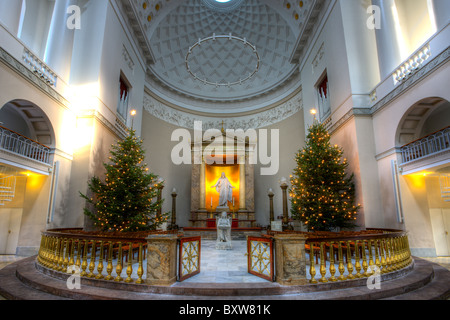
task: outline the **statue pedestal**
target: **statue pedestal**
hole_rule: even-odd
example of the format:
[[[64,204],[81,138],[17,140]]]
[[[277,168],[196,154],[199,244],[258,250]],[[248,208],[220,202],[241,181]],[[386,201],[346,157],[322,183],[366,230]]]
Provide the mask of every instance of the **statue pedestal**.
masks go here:
[[[232,246],[231,242],[218,242],[220,241],[216,242],[216,250],[232,250]]]
[[[276,277],[276,281],[282,285],[303,285],[307,284],[306,273],[306,266],[305,245],[306,237],[299,234],[278,234],[274,236],[275,242]]]
[[[148,244],[147,251],[147,269],[146,284],[151,285],[169,286],[177,281],[177,243],[178,235],[150,235],[147,239]]]

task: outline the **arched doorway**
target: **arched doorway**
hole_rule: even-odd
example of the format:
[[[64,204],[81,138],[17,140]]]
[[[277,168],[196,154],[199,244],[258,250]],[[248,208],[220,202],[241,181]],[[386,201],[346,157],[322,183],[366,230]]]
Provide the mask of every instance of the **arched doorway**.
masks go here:
[[[413,105],[405,114],[399,125],[396,138],[396,146],[400,147],[427,135],[437,131],[445,127],[447,122],[448,127],[450,120],[450,102],[444,99],[437,97],[431,97],[422,100]]]
[[[32,236],[26,231],[33,225],[40,228],[45,227],[49,197],[52,163],[52,155],[55,144],[55,136],[53,128],[48,118],[41,108],[29,101],[19,99],[8,102],[0,108],[0,254],[16,254],[19,246],[27,248],[27,239]]]
[[[432,232],[432,238],[437,256],[450,256],[450,250],[450,112],[450,104],[448,100],[437,97],[430,97],[419,101],[409,108],[400,122],[397,132],[396,145],[401,151],[400,167],[405,182],[402,193],[404,197],[403,202],[410,208],[405,214],[409,215],[409,223],[417,225],[417,229],[427,230],[427,225]]]
[[[54,147],[55,143],[55,137],[53,129],[49,119],[42,110],[42,109],[30,101],[17,99],[19,100],[14,100],[7,103],[0,109],[0,125],[16,132],[49,147]]]

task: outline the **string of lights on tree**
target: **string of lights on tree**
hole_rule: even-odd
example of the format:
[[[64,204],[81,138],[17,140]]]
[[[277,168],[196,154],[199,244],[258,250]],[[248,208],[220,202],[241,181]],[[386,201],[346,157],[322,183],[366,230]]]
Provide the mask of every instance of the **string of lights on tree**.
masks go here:
[[[343,150],[336,145],[332,146],[330,142],[330,136],[323,124],[315,120],[308,130],[306,146],[296,154],[297,166],[290,177],[291,183],[290,195],[291,199],[291,213],[294,219],[299,220],[311,231],[334,231],[340,228],[350,229],[355,227],[355,221],[360,204],[355,205],[355,187],[353,181],[353,173],[348,177],[346,173],[348,165],[346,158],[342,160]]]
[[[160,218],[157,214],[164,200],[155,200],[163,182],[159,182],[157,176],[149,171],[148,166],[144,162],[145,152],[142,148],[142,140],[137,139],[134,130],[130,130],[129,135],[111,148],[109,162],[104,164],[106,171],[105,181],[103,182],[97,177],[93,177],[88,184],[89,188],[93,195],[89,197],[81,193],[79,194],[91,205],[84,209],[85,215],[89,217],[100,231],[116,232],[132,232],[154,230],[167,218],[165,213]],[[87,208],[92,206],[92,210]]]

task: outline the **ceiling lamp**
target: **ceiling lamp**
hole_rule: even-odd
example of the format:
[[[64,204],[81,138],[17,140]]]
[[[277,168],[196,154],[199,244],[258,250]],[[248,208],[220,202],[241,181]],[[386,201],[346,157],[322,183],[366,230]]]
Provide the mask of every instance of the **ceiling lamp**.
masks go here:
[[[260,56],[257,51],[256,47],[247,41],[246,38],[241,38],[234,36],[231,33],[227,35],[219,35],[213,34],[213,36],[198,40],[194,45],[190,47],[187,54],[185,58],[185,64],[187,70],[194,79],[202,82],[206,85],[212,85],[218,87],[229,87],[235,85],[239,85],[248,80],[252,78],[259,70],[261,61]],[[238,41],[243,43],[244,47],[249,47],[252,52],[255,56],[257,62],[254,70],[247,75],[246,77],[224,83],[211,81],[207,79],[202,79],[192,72],[189,64],[189,60],[190,56],[194,53],[194,48],[200,48],[202,44],[208,42],[212,41],[216,41],[218,39],[226,39],[230,41]]]

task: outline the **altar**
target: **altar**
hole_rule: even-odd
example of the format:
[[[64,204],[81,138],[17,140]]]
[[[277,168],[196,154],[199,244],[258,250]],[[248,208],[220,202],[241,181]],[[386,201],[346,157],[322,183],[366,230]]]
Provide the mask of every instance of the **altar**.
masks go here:
[[[222,129],[222,145],[213,152],[207,152],[206,148],[210,148],[211,141],[194,141],[191,146],[193,151],[192,155],[193,159],[191,182],[191,214],[189,230],[197,229],[216,229],[216,217],[226,211],[232,220],[232,230],[247,229],[256,229],[256,222],[254,208],[254,166],[250,160],[256,147],[246,139],[241,139],[235,136],[229,135]],[[225,180],[227,189],[220,189]]]

